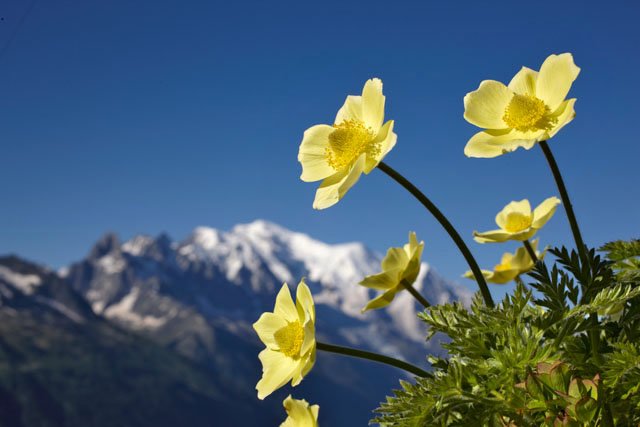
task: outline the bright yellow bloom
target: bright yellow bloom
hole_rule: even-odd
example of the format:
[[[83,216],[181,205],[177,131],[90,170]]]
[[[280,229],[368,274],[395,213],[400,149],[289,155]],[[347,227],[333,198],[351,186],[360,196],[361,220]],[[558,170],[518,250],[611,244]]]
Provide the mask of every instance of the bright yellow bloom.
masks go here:
[[[315,323],[315,309],[310,290],[302,279],[298,285],[296,295],[296,303],[294,304],[287,283],[283,285],[276,298],[274,313],[265,312],[253,326],[259,337],[267,347],[258,355],[263,367],[263,376],[256,386],[259,399],[263,399],[277,389],[291,380],[292,387],[298,385],[314,365],[316,356]]]
[[[319,406],[315,405],[310,406],[306,400],[293,399],[290,394],[283,402],[283,405],[288,415],[287,419],[279,427],[317,427],[318,425],[317,418],[318,420]]]
[[[530,256],[524,247],[519,247],[514,254],[508,253],[503,254],[500,264],[496,265],[493,271],[485,270],[481,270],[483,275],[488,282],[498,284],[504,284],[509,282],[524,273],[530,270],[534,267],[534,263]],[[545,251],[541,254],[537,249],[538,241],[536,238],[531,244],[539,260],[544,258]],[[465,278],[476,279],[471,271],[467,271],[464,275]]]
[[[382,81],[376,78],[366,81],[361,96],[348,96],[343,106],[338,112],[333,126],[323,124],[313,126],[305,131],[299,150],[298,159],[302,166],[301,180],[308,182],[322,181],[316,193],[313,205],[314,209],[325,209],[337,203],[358,180],[362,172],[369,174],[395,145],[397,137],[393,130],[394,121],[390,120],[384,123],[384,113],[385,97],[382,92]]]
[[[464,151],[468,157],[491,158],[513,151],[519,147],[530,149],[537,142],[550,139],[575,117],[574,105],[575,99],[564,100],[581,70],[575,65],[570,52],[558,55],[551,55],[542,63],[539,73],[524,66],[513,78],[508,86],[494,80],[484,80],[477,90],[466,95],[464,99],[465,111],[464,116],[467,121],[486,130],[475,134],[468,142]]]
[[[526,199],[519,201],[513,201],[504,207],[497,215],[495,219],[499,229],[480,233],[475,231],[473,233],[475,240],[480,243],[485,243],[504,242],[508,240],[514,240],[523,241],[529,239],[541,228],[545,225],[555,212],[557,207],[560,203],[560,199],[556,197],[551,197],[543,201],[532,213],[529,201]]]
[[[390,248],[381,263],[382,272],[378,274],[368,276],[359,284],[366,287],[382,291],[383,293],[369,302],[362,310],[362,312],[369,310],[382,308],[390,304],[396,294],[404,288],[402,282],[411,285],[416,281],[419,273],[421,261],[420,261],[424,246],[424,242],[418,243],[415,231],[409,234],[409,243],[402,247]]]

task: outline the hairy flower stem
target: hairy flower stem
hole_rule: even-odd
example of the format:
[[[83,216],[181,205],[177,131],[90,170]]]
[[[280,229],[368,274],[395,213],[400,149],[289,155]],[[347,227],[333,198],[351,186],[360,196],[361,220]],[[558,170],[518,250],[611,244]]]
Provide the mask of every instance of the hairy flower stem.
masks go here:
[[[433,375],[416,366],[398,359],[371,352],[347,347],[324,343],[317,341],[315,346],[318,350],[369,360],[389,365],[404,370],[420,377],[430,377]]]
[[[421,295],[411,284],[404,280],[403,281],[402,279],[401,284],[406,290],[410,292],[413,297],[421,304],[422,304],[424,308],[427,308],[431,306],[431,305],[428,300]]]
[[[538,258],[532,246],[528,240],[524,240],[523,243],[523,244],[532,260],[534,264],[538,262],[539,259]]]
[[[479,287],[487,307],[494,307],[495,305],[485,279],[475,259],[459,234],[446,217],[422,192],[409,181],[392,168],[383,162],[380,162],[377,167],[401,185],[413,195],[440,223],[450,236],[457,246],[466,260],[472,272]]]
[[[587,260],[584,243],[568,193],[558,166],[552,153],[546,141],[540,141],[539,144],[547,160],[557,185],[570,225],[581,261],[587,264]]]

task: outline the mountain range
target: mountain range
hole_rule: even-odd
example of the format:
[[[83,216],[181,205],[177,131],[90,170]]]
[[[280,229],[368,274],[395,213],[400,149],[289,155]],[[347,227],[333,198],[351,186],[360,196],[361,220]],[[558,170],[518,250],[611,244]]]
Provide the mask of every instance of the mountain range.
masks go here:
[[[272,311],[275,294],[285,281],[293,287],[305,276],[317,306],[317,335],[323,341],[381,352],[426,367],[425,354],[442,352],[436,341],[424,343],[425,328],[415,315],[419,308],[408,293],[400,293],[388,309],[361,314],[360,310],[373,295],[371,291],[356,284],[366,275],[378,271],[381,256],[359,243],[330,245],[269,222],[260,220],[225,231],[200,226],[184,239],[176,242],[165,234],[155,237],[138,235],[122,243],[115,234],[107,234],[97,241],[86,257],[56,272],[14,256],[0,257],[0,426],[171,426],[277,426],[285,417],[281,402],[288,393],[321,405],[320,424],[334,426],[366,425],[373,410],[405,376],[400,370],[321,352],[315,367],[298,388],[286,387],[261,402],[253,389],[262,372],[257,356],[262,347],[250,325],[265,311]],[[424,262],[416,286],[429,301],[469,300],[470,292],[441,278]]]

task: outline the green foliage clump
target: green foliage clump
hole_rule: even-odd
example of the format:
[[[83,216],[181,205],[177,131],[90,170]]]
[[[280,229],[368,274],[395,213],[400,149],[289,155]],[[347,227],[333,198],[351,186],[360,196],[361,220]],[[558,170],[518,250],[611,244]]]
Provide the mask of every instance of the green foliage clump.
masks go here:
[[[430,307],[418,316],[430,327],[427,339],[444,334],[448,340],[443,346],[448,352],[447,358],[430,358],[434,373],[413,383],[401,382],[402,388],[379,407],[374,422],[382,426],[615,426],[640,426],[640,240],[611,242],[601,248],[602,257],[594,250],[585,251],[582,260],[577,252],[561,248],[549,250],[557,259],[550,269],[544,262],[538,262],[526,283],[520,280],[514,292],[494,307],[486,307],[478,294],[468,309],[458,302]]]

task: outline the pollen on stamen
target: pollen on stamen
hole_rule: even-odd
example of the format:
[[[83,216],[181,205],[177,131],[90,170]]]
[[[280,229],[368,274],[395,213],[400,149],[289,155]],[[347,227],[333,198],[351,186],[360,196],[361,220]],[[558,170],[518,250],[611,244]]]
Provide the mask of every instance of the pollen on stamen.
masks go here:
[[[505,223],[505,230],[512,233],[523,231],[527,229],[531,226],[532,222],[532,217],[518,212],[513,212],[507,215]]]
[[[514,95],[507,107],[503,116],[503,121],[511,128],[524,132],[538,130],[549,130],[554,126],[558,119],[549,116],[550,110],[543,101],[533,96],[514,94]]]
[[[338,124],[333,124],[334,130],[329,136],[329,144],[325,151],[327,162],[330,166],[336,170],[341,170],[348,166],[364,153],[370,156],[375,156],[379,155],[381,151],[380,144],[373,142],[376,135],[374,131],[363,123],[357,120],[346,120]]]
[[[304,330],[299,321],[297,322],[291,322],[274,333],[274,337],[280,349],[283,354],[294,359],[300,357],[300,353],[304,339]]]

